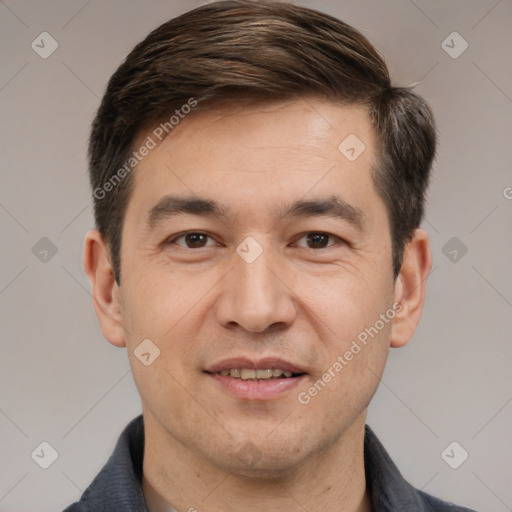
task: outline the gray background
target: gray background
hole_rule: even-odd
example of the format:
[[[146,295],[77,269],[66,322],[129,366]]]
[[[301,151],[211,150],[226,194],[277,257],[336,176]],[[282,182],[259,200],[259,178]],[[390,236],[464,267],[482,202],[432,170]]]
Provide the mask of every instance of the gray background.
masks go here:
[[[105,462],[123,426],[140,412],[139,398],[131,376],[125,349],[116,349],[101,337],[81,260],[84,233],[93,225],[85,155],[89,126],[108,79],[130,49],[152,29],[168,19],[201,3],[194,1],[9,0],[0,4],[0,116],[1,164],[0,219],[2,262],[0,269],[1,346],[0,371],[0,511],[56,511],[78,498]],[[358,27],[385,55],[395,86],[420,82],[416,90],[427,98],[436,112],[441,140],[425,225],[431,237],[434,260],[425,313],[414,340],[406,348],[392,350],[382,382],[370,408],[368,420],[407,479],[419,489],[482,511],[512,511],[512,381],[511,377],[512,287],[511,273],[512,163],[512,4],[510,0],[454,1],[311,1],[298,2],[333,14]],[[48,442],[59,452],[56,462],[44,471],[30,456],[43,440]],[[42,31],[48,31],[60,46],[48,59],[42,59],[30,46]],[[440,454],[454,440],[470,454],[458,469],[450,468]],[[455,30],[470,44],[458,58],[452,58],[441,44]],[[44,257],[31,249],[43,237],[50,238],[58,253]],[[452,52],[462,49],[461,39],[446,40]],[[462,258],[461,243],[468,249]]]

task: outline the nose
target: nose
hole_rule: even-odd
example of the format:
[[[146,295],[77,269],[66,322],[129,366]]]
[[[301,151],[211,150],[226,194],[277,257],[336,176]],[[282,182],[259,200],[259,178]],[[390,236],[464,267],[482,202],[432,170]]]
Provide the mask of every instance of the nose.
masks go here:
[[[235,266],[223,281],[223,286],[216,308],[217,321],[226,328],[231,328],[238,326],[250,332],[259,333],[275,329],[289,327],[293,322],[296,316],[296,308],[292,290],[287,287],[282,272],[282,267],[270,253],[270,249],[266,249],[253,263],[248,263],[237,255],[235,259]]]

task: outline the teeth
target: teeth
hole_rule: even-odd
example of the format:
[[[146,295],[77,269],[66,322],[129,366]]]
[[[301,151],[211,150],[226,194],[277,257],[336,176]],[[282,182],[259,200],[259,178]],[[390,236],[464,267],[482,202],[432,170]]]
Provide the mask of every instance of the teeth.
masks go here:
[[[243,368],[245,369],[241,369],[241,373],[240,377],[244,380],[248,379],[252,379],[256,378],[256,370],[252,369],[247,369]]]
[[[287,378],[292,377],[292,372],[279,369],[261,369],[236,368],[232,369],[228,369],[220,371],[220,375],[233,377],[237,378],[241,378],[243,380],[256,380],[254,379],[268,380],[276,378],[283,376]]]
[[[271,369],[263,370],[258,369],[257,371],[256,369],[256,378],[259,379],[267,379],[272,377],[273,375],[273,373]]]

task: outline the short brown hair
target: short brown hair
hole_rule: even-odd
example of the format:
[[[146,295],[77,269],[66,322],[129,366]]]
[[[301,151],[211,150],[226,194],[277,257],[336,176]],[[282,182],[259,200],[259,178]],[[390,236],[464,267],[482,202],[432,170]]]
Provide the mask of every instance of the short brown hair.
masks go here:
[[[227,0],[207,4],[168,21],[156,29],[134,48],[111,78],[93,123],[89,146],[90,179],[93,191],[96,226],[109,246],[116,281],[120,283],[121,230],[133,183],[131,174],[123,173],[123,179],[112,182],[132,153],[136,136],[145,128],[166,118],[193,98],[204,108],[224,100],[260,99],[270,101],[316,96],[345,105],[363,105],[367,107],[378,136],[378,164],[372,175],[376,189],[386,206],[390,222],[393,256],[393,271],[395,279],[401,267],[404,247],[423,218],[425,196],[436,145],[436,132],[432,112],[424,100],[408,88],[391,86],[388,70],[382,58],[366,38],[351,26],[327,14],[289,3],[265,0]]]

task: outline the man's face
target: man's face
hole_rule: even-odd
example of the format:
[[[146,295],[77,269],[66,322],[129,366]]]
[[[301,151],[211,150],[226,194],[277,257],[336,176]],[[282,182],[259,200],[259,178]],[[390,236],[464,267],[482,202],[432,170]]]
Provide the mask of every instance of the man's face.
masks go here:
[[[340,368],[334,364],[350,349],[359,334],[392,309],[394,294],[390,230],[385,207],[374,187],[370,171],[378,144],[366,110],[311,99],[266,106],[191,113],[138,166],[122,232],[120,299],[127,346],[135,381],[141,395],[146,426],[158,430],[169,440],[227,470],[250,471],[252,467],[278,472],[293,467],[335,445],[344,433],[364,425],[366,408],[375,391],[386,361],[390,340],[391,323],[386,322],[351,359]],[[303,376],[258,382],[213,373],[224,366],[262,370],[292,368]],[[160,349],[160,355],[147,367],[134,356],[134,349],[147,338]],[[177,208],[169,196],[215,201],[222,215],[209,208]],[[365,149],[354,161],[350,147],[343,154],[337,146],[352,133],[365,144]],[[331,368],[331,379],[315,393],[308,391]]]

